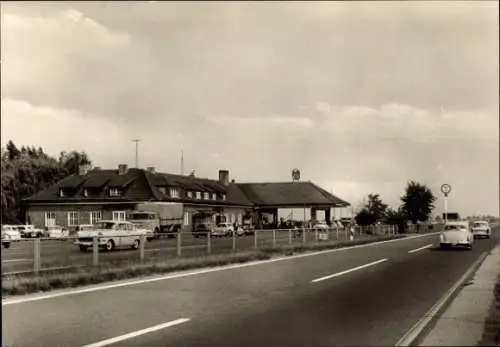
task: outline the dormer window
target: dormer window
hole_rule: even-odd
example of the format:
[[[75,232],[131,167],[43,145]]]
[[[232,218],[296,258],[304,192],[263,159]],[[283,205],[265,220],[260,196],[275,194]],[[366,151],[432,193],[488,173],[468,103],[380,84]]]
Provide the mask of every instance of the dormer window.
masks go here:
[[[225,202],[226,198],[226,194],[223,194],[222,196],[222,200],[224,200]]]
[[[192,191],[188,191],[187,193],[187,197],[189,198],[193,198],[193,192]]]
[[[62,188],[60,189],[59,190],[59,197],[64,197],[64,192]]]
[[[178,188],[171,188],[170,191],[170,197],[173,198],[180,198],[180,192]]]
[[[159,187],[159,191],[163,194],[166,195],[166,191],[167,193],[166,188],[167,187]]]
[[[110,188],[109,191],[109,196],[116,197],[116,196],[120,196],[120,192],[118,188]]]
[[[205,192],[204,194],[204,198],[205,200],[209,200],[210,199],[210,195],[209,192]]]
[[[216,200],[217,198],[217,197],[216,193],[212,193],[212,200]]]
[[[201,192],[196,192],[196,199],[201,199]]]

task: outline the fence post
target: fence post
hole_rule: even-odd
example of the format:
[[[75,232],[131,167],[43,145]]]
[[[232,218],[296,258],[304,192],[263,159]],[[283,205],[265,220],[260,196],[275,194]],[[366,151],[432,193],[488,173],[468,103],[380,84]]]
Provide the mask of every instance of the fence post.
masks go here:
[[[258,249],[258,232],[256,229],[254,232],[254,249]]]
[[[317,229],[314,230],[315,238],[315,242],[318,242],[318,233]]]
[[[292,229],[289,229],[289,245],[292,245]]]
[[[232,233],[232,248],[233,252],[236,252],[236,233],[235,229]]]
[[[272,247],[275,248],[276,246],[276,229],[273,229],[273,242]]]
[[[144,253],[145,247],[145,243],[146,239],[145,235],[141,235],[140,238],[140,261],[142,262],[144,261],[144,257],[145,251]]]
[[[210,256],[211,252],[211,234],[209,231],[207,234],[207,252]]]
[[[181,247],[182,239],[181,232],[179,231],[176,236],[176,245],[177,257],[181,257]]]
[[[41,255],[40,248],[40,238],[36,238],[34,241],[34,270],[35,274],[38,274],[40,269],[40,260],[41,262],[40,255]]]
[[[99,250],[98,243],[98,238],[97,236],[93,236],[93,266],[98,266],[99,262],[99,258],[98,254]]]
[[[305,228],[303,228],[303,234],[302,232],[303,240],[303,244],[306,244],[307,240],[307,234],[306,236],[307,229]]]

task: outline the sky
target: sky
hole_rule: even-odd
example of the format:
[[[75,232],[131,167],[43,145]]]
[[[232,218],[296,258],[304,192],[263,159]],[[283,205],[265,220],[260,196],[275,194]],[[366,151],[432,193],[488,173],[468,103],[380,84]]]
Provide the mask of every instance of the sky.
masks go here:
[[[86,151],[95,165],[111,169],[122,163],[135,166],[135,143],[131,141],[139,137],[139,167],[154,166],[161,172],[181,173],[180,156],[184,152],[184,175],[195,169],[196,176],[217,178],[219,169],[228,169],[236,182],[291,181],[291,169],[301,170],[301,179],[312,181],[357,207],[369,193],[377,193],[392,207],[398,207],[407,182],[413,180],[429,186],[437,197],[435,213],[441,213],[444,204],[440,188],[444,182],[453,186],[448,201],[449,210],[464,214],[499,214],[499,83],[498,2],[154,2],[6,2],[1,2],[1,145],[12,139],[16,144],[42,146],[50,155],[72,149]]]

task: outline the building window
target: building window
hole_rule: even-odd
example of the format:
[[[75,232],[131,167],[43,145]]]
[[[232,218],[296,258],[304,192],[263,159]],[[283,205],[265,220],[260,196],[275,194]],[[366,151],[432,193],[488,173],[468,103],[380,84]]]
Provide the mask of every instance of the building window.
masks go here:
[[[159,187],[159,191],[163,194],[166,195],[166,187]]]
[[[216,200],[217,198],[217,194],[216,193],[212,193],[212,200]]]
[[[180,198],[180,193],[179,189],[175,188],[171,188],[170,191],[170,197],[173,198]]]
[[[92,225],[98,222],[102,217],[101,211],[91,211],[90,214],[90,224],[92,224]]]
[[[237,223],[240,225],[244,224],[242,222],[242,213],[238,213],[237,216]]]
[[[187,197],[189,198],[193,198],[193,192],[189,191],[187,193]]]
[[[210,198],[210,194],[207,192],[204,193],[204,198],[205,200],[209,200]]]
[[[84,189],[84,196],[87,197],[88,195],[88,190],[86,189]]]
[[[63,189],[59,189],[59,197],[64,197],[64,193]]]
[[[201,199],[201,192],[196,192],[196,199]]]
[[[224,200],[225,202],[226,198],[226,194],[223,194],[222,196],[222,200]]]
[[[69,212],[68,213],[68,220],[67,225],[70,226],[75,226],[79,224],[79,215],[77,211],[71,211]]]
[[[118,188],[110,188],[109,193],[110,196],[120,196],[120,192]]]
[[[186,226],[190,224],[189,221],[189,212],[185,211],[187,212],[184,212],[184,225],[186,225]]]
[[[52,226],[56,225],[56,215],[55,211],[48,211],[50,212],[45,212],[45,226]]]
[[[126,219],[126,215],[125,211],[113,211],[112,214],[112,220],[115,221],[125,221]]]

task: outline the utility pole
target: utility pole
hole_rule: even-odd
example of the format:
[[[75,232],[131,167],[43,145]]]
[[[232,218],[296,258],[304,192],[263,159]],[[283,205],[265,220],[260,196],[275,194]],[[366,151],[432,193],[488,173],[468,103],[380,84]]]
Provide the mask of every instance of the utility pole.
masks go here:
[[[444,217],[445,225],[447,224],[447,220],[448,218],[447,213],[448,215],[448,198],[447,200],[448,195],[451,191],[451,186],[448,184],[443,184],[441,187],[441,191],[444,195]]]
[[[183,175],[184,166],[184,162],[183,149],[181,151],[181,175]]]
[[[141,140],[142,139],[135,139],[131,141],[135,142],[135,167],[138,168],[138,145]]]

